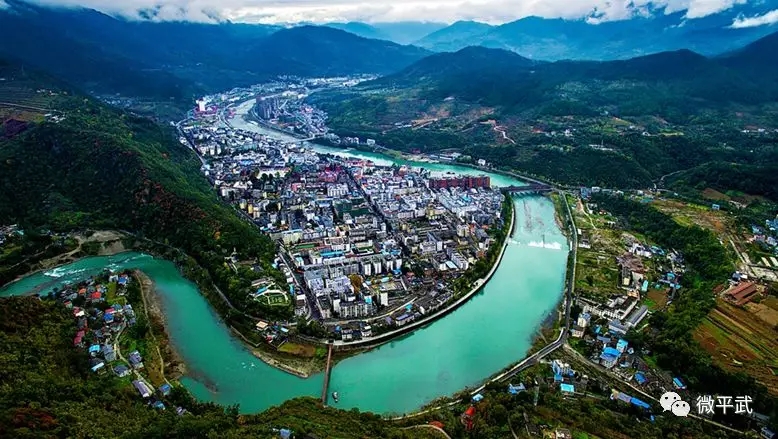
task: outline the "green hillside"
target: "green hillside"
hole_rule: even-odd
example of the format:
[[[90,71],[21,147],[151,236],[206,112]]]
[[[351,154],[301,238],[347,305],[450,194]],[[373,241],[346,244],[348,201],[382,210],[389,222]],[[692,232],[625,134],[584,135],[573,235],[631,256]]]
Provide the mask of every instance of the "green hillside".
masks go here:
[[[0,97],[6,88],[20,84],[35,84],[34,88],[47,90],[47,104],[58,117],[28,124],[26,129],[12,136],[0,137],[0,224],[18,224],[27,229],[47,228],[56,231],[66,231],[88,227],[127,230],[165,245],[179,248],[195,260],[184,263],[193,270],[189,275],[206,287],[214,281],[237,307],[244,308],[255,305],[246,299],[245,289],[251,281],[244,273],[236,274],[223,266],[224,257],[236,250],[241,258],[256,258],[270,276],[277,274],[269,265],[275,253],[274,243],[254,227],[240,218],[231,208],[221,202],[199,170],[200,162],[190,150],[178,142],[171,129],[160,126],[146,119],[108,107],[90,99],[70,93],[27,71],[22,78],[19,68],[8,67],[0,72],[10,73],[0,87]],[[27,93],[34,97],[37,92],[27,87]],[[195,269],[194,261],[205,269]]]
[[[450,150],[494,163],[505,169],[535,174],[564,184],[645,187],[662,176],[717,160],[747,165],[777,163],[774,151],[778,116],[778,74],[773,69],[759,67],[778,64],[773,48],[776,35],[771,35],[727,57],[708,58],[687,50],[661,53],[627,60],[600,62],[562,61],[551,63],[533,61],[508,51],[475,47],[429,56],[398,72],[351,89],[315,94],[310,99],[329,113],[329,124],[337,134],[376,139],[381,145],[403,151],[436,152]],[[745,135],[746,128],[761,130],[759,136]]]

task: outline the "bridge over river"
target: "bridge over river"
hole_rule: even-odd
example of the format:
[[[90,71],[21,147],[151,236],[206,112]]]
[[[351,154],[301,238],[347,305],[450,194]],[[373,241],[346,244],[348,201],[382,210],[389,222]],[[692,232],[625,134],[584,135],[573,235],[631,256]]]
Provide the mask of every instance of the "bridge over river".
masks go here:
[[[530,184],[521,186],[517,186],[513,185],[500,188],[503,193],[516,194],[534,194],[550,192],[555,189],[551,186],[546,184],[538,183],[532,183]]]

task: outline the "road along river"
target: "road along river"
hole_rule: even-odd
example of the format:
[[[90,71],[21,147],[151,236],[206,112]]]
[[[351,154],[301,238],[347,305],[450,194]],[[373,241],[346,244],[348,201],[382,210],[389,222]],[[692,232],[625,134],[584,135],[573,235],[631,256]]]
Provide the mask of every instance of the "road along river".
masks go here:
[[[516,218],[514,230],[501,263],[493,277],[471,301],[445,317],[408,335],[363,354],[341,361],[332,371],[330,390],[339,392],[341,408],[358,408],[380,413],[408,413],[437,397],[450,395],[465,387],[474,385],[526,355],[534,335],[544,319],[554,310],[562,295],[568,247],[567,241],[555,222],[553,204],[544,197],[522,197],[514,200]],[[321,396],[322,375],[301,379],[264,364],[237,342],[194,285],[183,277],[172,263],[142,254],[129,252],[113,256],[87,258],[46,272],[40,272],[0,289],[0,296],[24,294],[38,289],[46,291],[57,284],[82,278],[108,267],[116,269],[137,268],[143,271],[154,281],[163,303],[171,340],[187,363],[190,376],[182,378],[182,383],[199,399],[226,404],[240,404],[242,412],[257,412],[297,396]],[[477,174],[481,172],[469,168],[450,165],[400,162],[404,164],[428,167],[435,171]],[[353,151],[345,154],[387,163],[389,157]],[[493,184],[500,186],[520,183],[509,177],[491,174]],[[344,155],[343,151],[316,146],[316,150]],[[262,130],[276,138],[280,135]]]

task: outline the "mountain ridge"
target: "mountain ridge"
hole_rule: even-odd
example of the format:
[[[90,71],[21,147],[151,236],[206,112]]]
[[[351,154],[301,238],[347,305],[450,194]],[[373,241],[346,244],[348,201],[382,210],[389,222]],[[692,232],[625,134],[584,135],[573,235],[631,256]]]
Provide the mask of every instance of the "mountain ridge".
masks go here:
[[[665,13],[666,8],[651,8],[646,16],[638,15],[622,20],[598,21],[598,17],[592,16],[574,19],[548,18],[530,16],[496,26],[478,25],[473,22],[458,22],[420,40],[416,44],[434,51],[455,51],[469,45],[508,49],[530,58],[551,61],[566,59],[601,60],[626,59],[646,54],[687,48],[708,56],[726,52],[754,41],[775,30],[776,25],[738,29],[728,27],[738,18],[768,12],[769,5],[736,4],[733,8],[703,18],[687,19],[684,12]]]
[[[370,40],[339,30],[317,26],[300,26],[289,30],[271,26],[225,23],[215,24],[133,21],[115,18],[90,9],[68,9],[43,7],[17,0],[7,0],[8,7],[0,10],[0,24],[5,36],[0,41],[0,56],[14,59],[63,79],[93,94],[121,94],[125,96],[147,98],[163,102],[172,102],[180,108],[188,107],[195,97],[242,85],[246,86],[269,80],[279,75],[319,76],[358,73],[387,73],[404,67],[430,53],[424,49],[378,40]]]

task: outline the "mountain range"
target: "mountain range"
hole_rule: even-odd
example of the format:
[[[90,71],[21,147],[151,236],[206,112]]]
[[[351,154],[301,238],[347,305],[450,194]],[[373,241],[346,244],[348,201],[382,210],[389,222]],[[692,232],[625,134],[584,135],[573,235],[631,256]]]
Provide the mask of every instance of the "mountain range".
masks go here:
[[[363,89],[390,90],[394,93],[410,90],[432,103],[448,98],[489,106],[497,106],[509,111],[538,110],[540,105],[558,102],[579,103],[590,108],[605,106],[615,110],[627,108],[634,102],[662,101],[665,106],[691,108],[682,112],[687,115],[708,107],[720,108],[730,103],[749,104],[764,104],[778,98],[778,33],[773,33],[739,50],[715,57],[707,57],[686,49],[659,53],[625,60],[603,61],[566,61],[548,62],[532,60],[507,50],[478,47],[468,47],[456,52],[431,55],[397,72],[362,85]]]
[[[433,54],[393,74],[344,90],[313,94],[310,99],[329,113],[328,125],[339,135],[372,138],[391,149],[406,151],[454,151],[569,184],[585,184],[624,187],[643,187],[660,176],[713,161],[770,164],[778,164],[778,159],[768,139],[756,142],[740,132],[747,126],[763,127],[770,132],[776,127],[774,103],[778,98],[778,33],[771,34],[745,47],[711,58],[685,49],[614,61],[536,61],[502,49],[468,47],[457,52]],[[561,138],[550,133],[566,132]]]
[[[768,12],[772,6],[768,2],[756,5],[742,4],[720,13],[697,19],[686,19],[685,11],[666,14],[662,8],[654,10],[648,16],[638,16],[625,20],[598,22],[591,17],[572,20],[528,17],[496,26],[470,21],[460,21],[430,34],[414,43],[433,51],[454,51],[473,45],[510,50],[530,58],[544,60],[574,59],[579,60],[599,60],[622,59],[670,50],[687,49],[706,55],[715,55],[741,47],[778,29],[775,25],[769,25],[741,28],[730,27],[737,18],[755,16]]]
[[[343,30],[366,38],[386,40],[405,45],[412,44],[417,41],[434,32],[447,27],[445,24],[433,22],[417,22],[408,21],[404,22],[367,23],[357,22],[335,23],[329,23],[324,26],[332,27]]]
[[[292,28],[228,23],[210,24],[171,22],[130,21],[112,17],[90,9],[47,8],[16,0],[7,0],[8,7],[0,10],[0,26],[3,30],[3,37],[0,41],[0,55],[42,70],[95,94],[112,93],[189,103],[197,95],[265,81],[280,75],[319,76],[361,73],[391,73],[429,54],[425,49],[401,45],[387,41],[367,39],[341,30],[320,26],[301,26]]]

